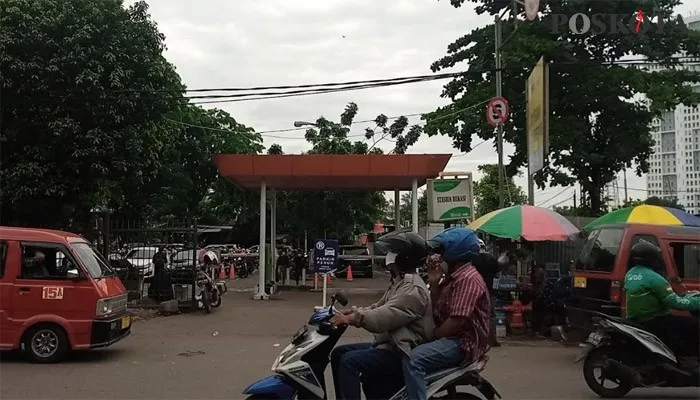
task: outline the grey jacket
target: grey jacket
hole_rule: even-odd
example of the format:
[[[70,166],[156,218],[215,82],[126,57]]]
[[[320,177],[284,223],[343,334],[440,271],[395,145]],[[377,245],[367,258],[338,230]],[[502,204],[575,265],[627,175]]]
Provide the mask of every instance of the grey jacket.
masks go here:
[[[410,355],[411,350],[417,346],[432,339],[434,324],[429,290],[421,277],[415,274],[405,274],[403,278],[391,284],[380,300],[368,307],[354,309],[353,318],[356,326],[361,327],[375,334],[375,342],[379,348],[392,348],[402,351],[405,355]]]

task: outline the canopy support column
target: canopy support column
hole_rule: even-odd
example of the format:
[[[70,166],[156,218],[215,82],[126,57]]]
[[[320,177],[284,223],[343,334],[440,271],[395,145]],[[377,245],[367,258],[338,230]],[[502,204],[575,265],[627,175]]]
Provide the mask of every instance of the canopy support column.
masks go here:
[[[265,180],[263,180],[260,185],[260,218],[259,227],[260,231],[259,238],[259,281],[257,291],[254,296],[254,299],[259,300],[265,300],[269,298],[265,290],[265,261],[266,221],[266,210],[267,206],[266,195],[267,189]]]
[[[395,208],[394,213],[394,221],[395,229],[398,231],[400,228],[400,204],[401,206],[400,199],[400,190],[395,190],[394,193],[394,204]]]
[[[277,271],[277,256],[276,245],[277,235],[276,237],[277,229],[277,204],[276,200],[277,200],[276,192],[275,188],[271,188],[271,198],[270,202],[271,208],[270,225],[271,233],[270,231],[271,253],[271,257],[272,263],[271,270],[272,272],[271,277],[271,281],[278,283],[277,278],[279,275],[279,271]]]
[[[412,230],[414,233],[418,233],[418,197],[417,193],[418,187],[418,181],[414,178],[412,181],[411,204],[412,206]]]

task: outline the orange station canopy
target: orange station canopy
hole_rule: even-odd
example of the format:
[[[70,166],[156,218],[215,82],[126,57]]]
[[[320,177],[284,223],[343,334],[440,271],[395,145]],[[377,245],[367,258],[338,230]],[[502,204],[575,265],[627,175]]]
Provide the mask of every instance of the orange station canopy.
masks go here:
[[[443,171],[452,154],[350,155],[311,154],[307,155],[261,155],[239,154],[215,154],[212,159],[221,175],[242,189],[259,189],[263,180],[267,187],[284,190],[411,190],[413,180],[417,179],[419,187],[425,184],[427,179],[435,178]]]

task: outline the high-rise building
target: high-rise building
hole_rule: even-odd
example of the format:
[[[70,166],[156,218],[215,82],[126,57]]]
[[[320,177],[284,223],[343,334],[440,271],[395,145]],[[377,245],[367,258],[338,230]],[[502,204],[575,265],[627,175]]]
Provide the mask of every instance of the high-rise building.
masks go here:
[[[672,111],[667,112],[653,124],[652,137],[655,141],[654,152],[650,158],[650,169],[646,179],[648,195],[668,199],[677,198],[679,203],[683,205],[689,213],[700,214],[700,107],[696,106],[691,107],[681,104]],[[688,27],[700,31],[700,15],[696,14],[684,19]],[[688,64],[686,68],[700,72],[700,59]],[[693,89],[700,93],[700,85],[694,84]],[[649,66],[649,70],[660,70],[659,66]]]

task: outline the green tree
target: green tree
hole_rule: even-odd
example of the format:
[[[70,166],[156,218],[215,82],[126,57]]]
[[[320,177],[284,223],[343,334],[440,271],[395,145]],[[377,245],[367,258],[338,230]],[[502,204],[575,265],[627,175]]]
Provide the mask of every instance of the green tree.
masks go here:
[[[162,166],[155,180],[149,185],[151,190],[148,202],[152,210],[151,216],[157,218],[167,217],[184,218],[201,217],[208,209],[209,196],[219,178],[219,174],[211,159],[212,154],[220,153],[231,154],[255,154],[263,150],[262,138],[250,128],[240,124],[227,112],[217,109],[206,109],[190,104],[179,114],[185,124],[175,124],[175,138],[166,149]],[[232,198],[237,200],[239,195]]]
[[[300,191],[289,191],[278,193],[278,231],[302,237],[305,233],[312,237],[320,237],[337,238],[344,241],[350,240],[353,235],[370,230],[376,221],[382,219],[387,203],[382,191],[359,191],[355,192],[326,190],[318,192]],[[387,116],[379,115],[375,120],[375,127],[365,130],[365,141],[351,141],[348,136],[358,109],[356,103],[349,103],[341,115],[339,122],[334,122],[323,117],[319,118],[310,129],[306,130],[305,137],[312,147],[307,154],[381,154],[382,150],[376,145],[391,137],[396,144],[392,152],[401,154],[420,137],[420,126],[409,127],[407,118],[401,116],[389,125]],[[275,146],[275,152],[283,153],[281,147]],[[372,140],[370,145],[367,140]]]
[[[520,21],[516,30],[512,19],[503,23],[503,37],[508,39],[501,48],[503,57],[503,95],[510,102],[511,118],[504,130],[504,138],[515,145],[516,150],[508,165],[510,175],[527,163],[525,86],[531,69],[542,55],[550,62],[550,149],[548,165],[536,176],[537,185],[543,189],[545,184],[565,186],[578,182],[590,204],[586,205],[598,215],[604,209],[602,189],[623,169],[635,164],[639,175],[648,171],[653,142],[650,133],[652,119],[681,103],[689,105],[699,104],[700,95],[683,83],[700,81],[700,72],[682,69],[676,55],[682,52],[694,56],[700,55],[700,32],[688,30],[680,19],[667,22],[662,31],[652,30],[643,34],[574,35],[565,30],[560,33],[552,33],[552,14],[573,15],[577,13],[631,15],[638,9],[651,10],[668,18],[680,0],[633,0],[624,2],[547,2],[540,19],[535,21]],[[425,130],[429,135],[449,135],[462,152],[472,149],[471,139],[473,132],[486,141],[495,138],[495,130],[486,122],[483,113],[459,111],[494,96],[494,24],[471,31],[448,46],[448,54],[430,67],[436,72],[468,63],[468,70],[444,86],[443,96],[451,99],[452,103],[426,115],[427,123]],[[667,69],[663,71],[654,71],[615,63],[628,54],[643,56]],[[473,0],[477,13],[493,15],[513,2]],[[461,7],[466,0],[450,0],[454,7]],[[640,94],[646,95],[647,100],[640,100]]]
[[[478,165],[478,171],[482,174],[482,178],[473,184],[476,212],[477,218],[489,212],[499,209],[499,205],[498,164]],[[526,195],[520,187],[515,184],[513,178],[508,178],[505,187],[506,192],[505,201],[505,207],[522,204],[526,204],[528,199]]]
[[[146,2],[138,2],[124,9],[119,1],[1,0],[0,5],[0,54],[2,66],[1,150],[0,193],[2,222],[51,226],[61,226],[69,222],[84,223],[96,207],[106,206],[122,195],[121,183],[128,179],[133,188],[142,186],[159,171],[162,159],[158,144],[168,139],[169,130],[161,127],[162,119],[181,102],[183,85],[173,67],[163,56],[164,38],[150,18]]]
[[[411,193],[402,193],[400,200],[400,221],[403,226],[410,226],[412,219],[412,208]],[[419,191],[418,196],[418,222],[419,226],[423,226],[427,224],[428,220],[427,209],[427,198],[426,191]],[[393,199],[387,200],[384,221],[389,224],[394,224],[395,216],[395,208]]]

